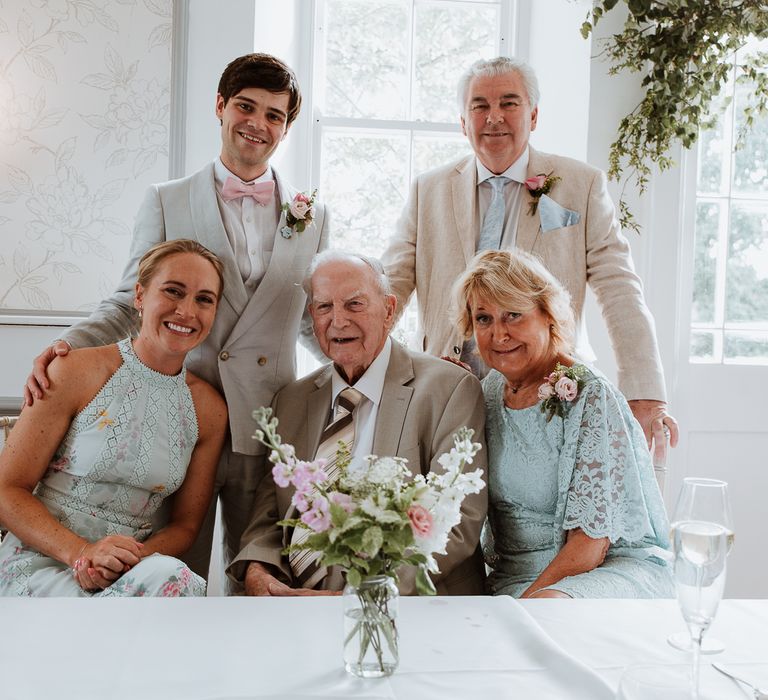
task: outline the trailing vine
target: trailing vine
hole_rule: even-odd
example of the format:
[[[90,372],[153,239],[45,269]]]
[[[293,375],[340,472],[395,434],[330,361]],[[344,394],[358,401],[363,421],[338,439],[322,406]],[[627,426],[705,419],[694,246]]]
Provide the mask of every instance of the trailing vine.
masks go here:
[[[610,61],[609,75],[627,71],[641,73],[644,97],[636,107],[620,121],[616,140],[610,146],[608,177],[626,184],[633,179],[641,194],[645,191],[654,163],[661,171],[673,167],[670,149],[677,141],[687,149],[697,141],[699,130],[712,127],[718,119],[713,104],[728,80],[736,52],[752,38],[768,39],[768,3],[764,0],[626,0],[628,15],[622,31],[602,41],[599,55]],[[743,126],[739,135],[742,140],[758,116],[768,113],[768,51],[758,51],[739,59],[737,82],[751,85],[751,92],[742,112]],[[596,0],[580,30],[585,40],[603,16],[619,5],[619,0]],[[624,198],[623,189],[619,205],[622,226],[639,232],[639,228]]]

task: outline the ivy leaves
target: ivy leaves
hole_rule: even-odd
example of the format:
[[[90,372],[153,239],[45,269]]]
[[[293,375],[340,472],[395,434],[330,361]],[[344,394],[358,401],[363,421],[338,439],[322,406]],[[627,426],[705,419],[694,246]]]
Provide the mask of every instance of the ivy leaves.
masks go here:
[[[751,38],[768,38],[768,13],[762,0],[627,0],[628,15],[621,33],[615,34],[602,43],[600,55],[611,62],[610,75],[628,71],[642,74],[643,100],[620,122],[617,138],[610,147],[608,176],[612,179],[628,181],[634,179],[641,194],[646,188],[653,164],[663,171],[675,165],[668,153],[676,141],[689,149],[696,141],[700,130],[713,126],[717,116],[712,106],[726,107],[729,101],[717,102],[718,97],[728,81],[737,52]],[[739,137],[743,138],[758,116],[768,114],[768,52],[754,52],[738,66],[737,82],[751,85],[750,98],[743,108],[744,124]],[[601,18],[618,5],[618,0],[597,0],[581,29],[582,36],[587,38]],[[620,204],[620,219],[623,227],[639,231],[639,227],[622,197]]]

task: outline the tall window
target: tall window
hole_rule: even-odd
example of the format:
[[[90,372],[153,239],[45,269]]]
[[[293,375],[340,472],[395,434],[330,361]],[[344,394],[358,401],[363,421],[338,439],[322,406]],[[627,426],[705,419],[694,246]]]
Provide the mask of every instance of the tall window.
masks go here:
[[[471,152],[460,130],[456,86],[459,75],[475,60],[508,52],[505,28],[511,28],[511,0],[382,0],[374,3],[367,0],[318,0],[315,26],[314,125],[313,181],[319,182],[323,198],[332,211],[332,246],[380,256],[386,247],[407,197],[409,184],[415,175]],[[415,307],[411,305],[394,334],[406,343],[416,329]]]
[[[407,197],[408,184],[414,175],[470,152],[459,128],[455,85],[460,74],[475,59],[491,57],[503,52],[502,26],[509,13],[509,0],[382,0],[374,3],[366,0],[321,0],[317,3],[315,72],[315,137],[316,151],[314,181],[321,183],[323,197],[333,212],[334,245],[381,255]]]
[[[721,105],[729,103],[715,129],[702,132],[699,145],[696,211],[694,277],[690,357],[693,362],[736,364],[768,364],[768,117],[758,118],[743,138],[742,146],[733,150],[744,129],[743,108],[752,87],[734,82],[740,56],[757,48],[765,49],[768,42],[756,43],[741,50],[735,58],[732,78],[721,99]]]

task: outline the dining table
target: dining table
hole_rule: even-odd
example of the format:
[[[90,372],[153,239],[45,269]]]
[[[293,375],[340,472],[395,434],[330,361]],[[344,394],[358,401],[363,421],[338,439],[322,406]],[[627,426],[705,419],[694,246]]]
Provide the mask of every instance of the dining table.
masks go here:
[[[675,600],[517,600],[507,597],[401,597],[397,619],[400,659],[398,669],[388,678],[362,679],[345,672],[342,657],[343,613],[341,596],[276,598],[219,597],[168,599],[0,598],[0,700],[247,700],[295,700],[355,698],[362,700],[585,699],[615,698],[623,669],[636,664],[689,667],[692,654],[674,649],[667,642],[668,634],[686,629]],[[726,700],[752,697],[745,687],[714,671],[709,663],[716,659],[759,685],[768,686],[768,600],[723,600],[708,634],[716,635],[725,644],[725,652],[702,658],[701,700]]]

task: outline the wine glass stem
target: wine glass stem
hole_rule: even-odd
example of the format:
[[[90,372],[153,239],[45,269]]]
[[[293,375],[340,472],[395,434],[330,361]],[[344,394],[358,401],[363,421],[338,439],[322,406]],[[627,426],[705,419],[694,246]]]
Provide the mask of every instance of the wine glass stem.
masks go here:
[[[704,630],[699,625],[691,630],[693,659],[692,668],[692,679],[691,696],[693,700],[698,700],[699,696],[700,663],[702,639]]]

